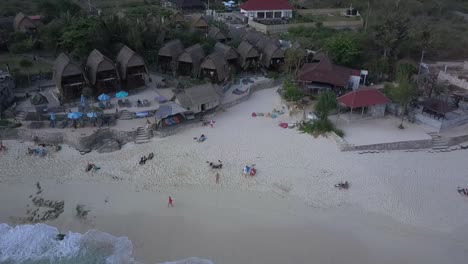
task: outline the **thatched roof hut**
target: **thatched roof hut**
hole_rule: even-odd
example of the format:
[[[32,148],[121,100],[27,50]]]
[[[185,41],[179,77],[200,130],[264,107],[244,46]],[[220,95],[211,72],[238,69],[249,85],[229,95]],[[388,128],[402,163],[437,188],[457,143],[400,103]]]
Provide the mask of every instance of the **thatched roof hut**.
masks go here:
[[[21,12],[15,16],[13,23],[13,27],[15,31],[25,32],[36,28],[36,26],[32,20]]]
[[[217,85],[209,83],[197,86],[188,88],[183,90],[183,92],[176,95],[176,102],[186,109],[195,113],[206,111],[212,109],[216,107],[221,103],[222,93],[221,88]]]
[[[250,60],[258,60],[260,56],[260,55],[256,48],[251,44],[247,41],[242,41],[237,49],[237,51],[239,55],[239,62],[240,66],[244,68],[247,66],[247,62]]]
[[[158,56],[171,57],[171,58],[176,59],[184,52],[184,48],[182,42],[178,39],[174,39],[174,40],[168,42],[159,50],[158,55]]]
[[[229,76],[229,66],[222,53],[214,52],[206,57],[202,62],[201,67],[202,75],[209,78],[215,82],[222,82],[226,80]]]
[[[179,64],[183,63],[187,63],[192,65],[192,74],[196,76],[198,76],[200,69],[200,65],[202,61],[205,56],[205,53],[203,49],[200,44],[196,44],[194,45],[189,47],[179,56],[178,60]]]
[[[94,49],[90,54],[88,57],[86,65],[86,70],[88,79],[90,83],[90,84],[95,85],[97,81],[97,76],[99,72],[110,71],[114,71],[116,74],[117,72],[113,62],[96,49]]]
[[[84,74],[79,64],[72,62],[70,58],[66,54],[62,53],[56,58],[53,67],[53,77],[57,86],[57,87],[62,94],[65,99],[70,99],[79,95],[83,86],[85,83],[85,79]],[[68,89],[72,89],[74,91],[68,91]]]
[[[262,51],[262,56],[261,61],[263,65],[264,66],[268,68],[274,64],[278,64],[284,61],[284,51],[273,42],[270,41],[265,44],[265,46]]]
[[[244,35],[243,40],[244,40],[248,41],[250,44],[256,47],[257,47],[258,42],[262,40],[267,37],[265,35],[259,32],[255,31],[249,31]]]
[[[246,29],[242,27],[243,28],[230,27],[229,30],[228,37],[230,40],[237,41],[242,41],[244,37],[247,33],[247,31]]]
[[[222,43],[217,42],[214,47],[214,51],[220,53],[221,53],[224,55],[224,59],[228,61],[235,60],[239,59],[238,58],[238,55],[236,51],[230,46]]]
[[[176,23],[185,23],[185,19],[181,12],[177,11],[175,11],[172,16],[172,21]]]
[[[120,50],[116,59],[117,64],[119,73],[122,80],[126,80],[127,78],[127,70],[130,68],[138,67],[142,69],[144,69],[145,73],[149,73],[148,72],[146,65],[142,57],[137,54],[132,50],[126,46],[123,46]]]
[[[200,30],[207,32],[209,27],[208,22],[203,15],[197,14],[191,16],[189,22],[192,28]]]
[[[225,42],[227,38],[226,37],[221,31],[218,27],[210,27],[208,34],[209,37],[214,39],[220,42]]]

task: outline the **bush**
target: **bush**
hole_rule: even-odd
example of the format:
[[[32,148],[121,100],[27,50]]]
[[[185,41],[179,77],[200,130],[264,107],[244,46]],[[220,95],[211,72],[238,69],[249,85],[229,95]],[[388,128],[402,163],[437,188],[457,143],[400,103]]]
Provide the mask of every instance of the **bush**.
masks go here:
[[[298,88],[296,84],[294,84],[291,80],[287,79],[289,80],[285,80],[283,85],[284,93],[284,98],[289,101],[297,101],[301,99],[304,95],[302,91]]]
[[[89,87],[85,87],[84,89],[83,87],[82,94],[82,95],[89,99],[93,97],[93,90],[90,88]]]
[[[341,130],[336,128],[332,122],[330,120],[326,119],[319,119],[309,123],[305,123],[299,128],[302,132],[310,134],[316,137],[320,135],[322,135],[329,132],[335,132],[338,136],[343,137],[345,133]]]

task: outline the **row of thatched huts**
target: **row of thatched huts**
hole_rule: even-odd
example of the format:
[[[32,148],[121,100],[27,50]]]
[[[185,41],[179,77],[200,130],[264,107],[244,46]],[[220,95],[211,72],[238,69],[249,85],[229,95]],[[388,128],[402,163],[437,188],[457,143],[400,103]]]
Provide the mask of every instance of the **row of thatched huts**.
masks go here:
[[[117,55],[115,63],[96,49],[91,52],[86,61],[85,67],[81,67],[81,64],[73,61],[67,54],[61,53],[55,61],[53,69],[54,79],[64,101],[79,98],[82,93],[82,89],[86,86],[92,87],[96,94],[107,93],[112,93],[122,89],[129,90],[143,86],[145,83],[144,79],[148,72],[146,65],[142,57],[126,46],[123,46]]]

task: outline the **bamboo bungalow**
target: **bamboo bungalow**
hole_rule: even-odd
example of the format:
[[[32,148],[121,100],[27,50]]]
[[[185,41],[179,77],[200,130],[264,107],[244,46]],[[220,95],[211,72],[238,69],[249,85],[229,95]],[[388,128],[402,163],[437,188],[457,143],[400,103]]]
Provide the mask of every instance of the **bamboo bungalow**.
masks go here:
[[[219,42],[224,43],[225,43],[227,39],[225,35],[223,34],[219,28],[215,27],[210,27],[210,29],[208,33],[208,36],[213,39],[214,39]]]
[[[177,11],[175,12],[174,13],[172,17],[172,22],[176,23],[177,24],[184,24],[186,22],[184,16],[180,13],[182,12]]]
[[[121,48],[116,59],[120,77],[123,82],[123,84],[127,90],[137,88],[145,85],[145,77],[148,73],[147,67],[142,57],[137,54],[132,50],[126,46]]]
[[[224,58],[224,56],[222,53],[214,52],[208,56],[204,59],[201,65],[201,76],[209,79],[214,83],[220,83],[228,79],[229,75],[229,67],[227,62]]]
[[[189,22],[192,29],[198,30],[202,32],[207,33],[208,31],[209,25],[207,21],[203,15],[198,15],[198,14],[196,15],[192,15],[190,18]]]
[[[185,89],[180,93],[176,95],[176,102],[184,108],[196,114],[198,113],[207,111],[215,108],[221,104],[222,93],[220,87],[210,83],[205,84]]]
[[[259,58],[260,60],[260,55],[256,48],[248,42],[247,41],[242,41],[237,49],[237,51],[239,55],[239,64],[242,69],[255,68],[258,66]]]
[[[37,27],[33,20],[31,19],[27,16],[20,12],[15,17],[13,23],[13,27],[16,32],[33,33],[37,32]]]
[[[218,42],[218,43],[215,44],[214,51],[220,53],[224,55],[224,59],[231,65],[232,65],[236,64],[238,59],[238,55],[236,51],[230,46]]]
[[[247,41],[252,45],[258,48],[258,44],[261,40],[266,39],[266,36],[259,32],[255,31],[249,31],[244,35],[243,40]]]
[[[205,53],[203,49],[200,44],[196,44],[184,50],[180,56],[178,60],[178,72],[182,75],[191,75],[198,78],[200,71],[200,65],[202,61],[205,56]]]
[[[62,52],[56,59],[54,63],[53,70],[53,74],[56,85],[61,94],[63,100],[67,101],[81,97],[82,90],[85,86],[86,83],[84,74],[81,68],[75,63],[73,63],[67,55]]]
[[[229,29],[228,37],[228,41],[242,41],[244,37],[247,33],[246,29],[242,27],[243,28],[239,28],[231,27]]]
[[[105,57],[102,53],[95,49],[94,49],[88,57],[86,65],[86,69],[87,77],[89,82],[96,90],[97,94],[105,93],[109,93],[116,92],[119,84],[119,78],[117,70],[113,62],[109,58]]]
[[[262,56],[261,60],[262,64],[265,68],[273,68],[277,69],[279,67],[284,63],[284,51],[278,46],[273,42],[268,42],[262,51]]]
[[[163,72],[171,72],[177,69],[177,62],[180,55],[184,52],[184,48],[182,43],[180,40],[176,39],[166,43],[159,51],[158,54],[158,59],[160,67]]]

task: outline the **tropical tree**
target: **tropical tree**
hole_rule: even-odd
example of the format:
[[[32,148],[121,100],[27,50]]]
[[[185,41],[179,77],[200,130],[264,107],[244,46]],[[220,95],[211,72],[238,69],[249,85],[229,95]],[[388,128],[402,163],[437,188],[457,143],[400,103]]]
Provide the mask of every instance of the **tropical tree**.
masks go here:
[[[403,41],[407,39],[408,35],[408,27],[409,21],[401,16],[395,15],[390,15],[385,18],[381,24],[375,26],[374,33],[375,40],[376,44],[382,48],[383,52],[382,56],[385,58],[394,56],[397,49],[399,48]]]
[[[359,39],[355,34],[347,33],[342,33],[331,38],[327,41],[325,47],[329,54],[336,63],[342,65],[347,65],[349,66],[355,64],[360,55],[362,51],[361,46]]]
[[[393,101],[397,102],[400,106],[402,110],[401,117],[401,123],[398,127],[402,129],[404,128],[403,124],[404,116],[407,112],[407,107],[413,98],[417,95],[417,91],[416,87],[410,78],[411,76],[411,72],[409,72],[403,67],[398,70],[397,75],[397,84],[388,87],[388,94]]]
[[[287,73],[289,74],[293,73],[293,76],[296,76],[298,70],[304,62],[304,55],[301,51],[300,49],[296,49],[292,48],[285,51],[285,65],[287,69]],[[294,69],[294,74],[293,72]]]
[[[27,73],[29,85],[31,83],[30,80],[30,73],[29,71],[31,67],[32,69],[33,63],[29,60],[25,59],[21,59],[23,60],[20,60],[19,65],[21,68],[25,69],[26,73]]]
[[[327,120],[330,113],[332,111],[337,108],[338,104],[337,100],[336,95],[333,91],[325,91],[319,95],[317,104],[315,106],[315,111],[317,112],[318,116],[321,120]]]

